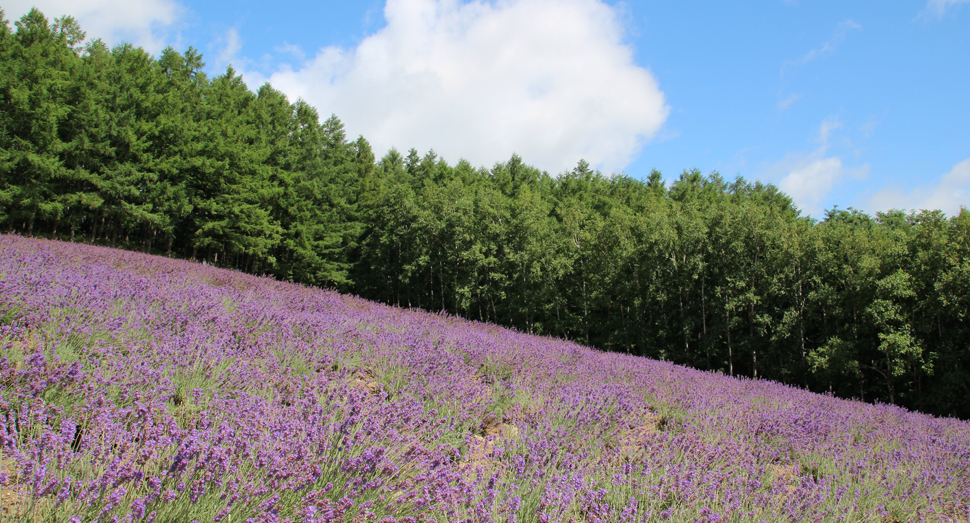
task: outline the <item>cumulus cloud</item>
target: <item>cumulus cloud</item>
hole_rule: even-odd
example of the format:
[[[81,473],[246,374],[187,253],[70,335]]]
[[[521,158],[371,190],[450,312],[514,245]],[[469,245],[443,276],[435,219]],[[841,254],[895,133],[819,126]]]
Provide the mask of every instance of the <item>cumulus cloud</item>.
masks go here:
[[[819,206],[822,200],[831,190],[843,175],[843,167],[840,157],[830,157],[811,161],[798,166],[792,170],[780,181],[779,186],[783,191],[793,196],[798,206],[810,214],[815,214],[821,210]]]
[[[823,157],[817,150],[814,154],[801,158],[789,158],[786,163],[790,165],[787,173],[777,184],[780,189],[793,198],[795,203],[805,214],[817,217],[824,211],[824,203],[827,196],[841,184],[849,178],[863,178],[869,174],[869,164],[851,168],[845,166],[839,156]]]
[[[3,7],[7,18],[14,22],[35,7],[42,11],[49,20],[65,15],[76,17],[89,39],[100,38],[110,45],[126,42],[130,42],[151,52],[159,52],[166,42],[165,28],[176,22],[183,10],[181,5],[173,0],[9,0]]]
[[[869,174],[869,164],[864,164],[857,167],[847,167],[840,156],[827,154],[833,132],[843,127],[841,120],[834,116],[828,116],[819,126],[816,138],[817,148],[809,154],[790,154],[781,161],[770,166],[767,171],[768,178],[777,180],[778,187],[792,198],[797,206],[807,215],[819,217],[824,210],[825,199],[846,180],[864,178]]]
[[[901,209],[910,211],[927,210],[941,210],[952,216],[958,214],[961,207],[970,207],[970,157],[955,165],[952,170],[942,175],[935,186],[925,189],[919,189],[907,191],[897,188],[887,188],[876,193],[871,199],[868,206],[873,211],[886,211],[892,209]]]
[[[660,129],[669,112],[656,80],[649,71],[635,64],[631,47],[624,42],[620,12],[597,0],[514,0],[461,2],[457,0],[388,0],[384,12],[386,26],[351,49],[328,46],[295,67],[285,65],[268,78],[247,72],[247,84],[267,80],[293,99],[301,96],[324,114],[337,113],[351,137],[362,133],[379,153],[393,147],[426,151],[433,148],[452,163],[462,157],[477,165],[491,165],[518,153],[527,162],[555,173],[571,169],[581,157],[606,170],[623,168]]]

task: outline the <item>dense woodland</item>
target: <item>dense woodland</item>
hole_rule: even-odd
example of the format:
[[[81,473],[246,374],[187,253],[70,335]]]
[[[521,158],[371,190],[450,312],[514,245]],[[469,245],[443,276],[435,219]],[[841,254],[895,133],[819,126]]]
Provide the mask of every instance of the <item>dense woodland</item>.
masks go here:
[[[571,172],[549,175],[514,156],[489,168],[447,162],[434,152],[392,150],[377,160],[365,137],[348,138],[336,115],[322,120],[315,108],[265,85],[252,93],[233,69],[210,79],[198,51],[166,49],[157,58],[129,44],[110,49],[98,40],[89,41],[70,17],[50,22],[36,9],[15,23],[0,23],[0,231],[143,250],[340,290],[387,303],[448,313],[539,334],[570,338],[604,350],[629,352],[734,375],[771,379],[845,397],[892,403],[933,413],[970,418],[970,211],[951,218],[938,211],[868,215],[850,209],[829,211],[821,222],[801,215],[790,198],[772,186],[687,169],[668,186],[656,170],[645,180],[598,173],[582,160]]]

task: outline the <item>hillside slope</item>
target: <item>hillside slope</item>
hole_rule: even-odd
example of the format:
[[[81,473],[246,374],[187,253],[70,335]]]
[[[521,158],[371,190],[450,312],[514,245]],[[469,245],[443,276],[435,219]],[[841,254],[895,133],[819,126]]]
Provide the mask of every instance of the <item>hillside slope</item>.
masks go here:
[[[764,381],[739,380],[624,354],[598,352],[569,342],[532,336],[445,316],[401,310],[334,293],[186,262],[91,246],[0,236],[0,493],[3,521],[386,521],[968,521],[970,509],[970,423],[826,397]]]

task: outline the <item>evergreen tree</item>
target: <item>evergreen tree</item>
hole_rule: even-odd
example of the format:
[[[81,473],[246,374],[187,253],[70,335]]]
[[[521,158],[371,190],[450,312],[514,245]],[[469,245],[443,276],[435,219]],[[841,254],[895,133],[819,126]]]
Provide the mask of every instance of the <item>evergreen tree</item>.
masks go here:
[[[365,136],[349,142],[343,124],[334,114],[321,123],[316,109],[265,84],[253,94],[232,68],[210,80],[198,51],[165,49],[157,59],[127,43],[110,50],[99,40],[88,41],[76,21],[66,16],[51,23],[35,9],[11,27],[0,12],[0,224],[9,232],[107,244],[192,258],[313,285],[330,286],[388,303],[447,312],[537,333],[566,337],[604,349],[656,357],[734,375],[773,379],[847,397],[888,402],[941,414],[970,417],[970,211],[949,218],[939,211],[877,213],[833,209],[820,221],[802,216],[789,197],[771,185],[687,169],[667,187],[659,170],[640,181],[621,174],[603,175],[581,159],[573,169],[553,178],[515,155],[486,169],[460,159],[453,167],[435,152],[389,150],[378,162]]]
[[[38,221],[56,222],[64,215],[64,206],[57,198],[56,185],[71,177],[61,155],[66,146],[62,130],[69,125],[74,111],[75,92],[71,80],[72,71],[80,65],[80,59],[73,48],[84,35],[78,32],[76,24],[68,17],[51,24],[36,7],[17,22],[15,35],[4,32],[5,78],[8,87],[0,94],[5,121],[5,148],[0,162],[5,166],[4,200],[10,201],[11,211],[7,213],[8,231],[17,223],[27,235],[32,235]]]

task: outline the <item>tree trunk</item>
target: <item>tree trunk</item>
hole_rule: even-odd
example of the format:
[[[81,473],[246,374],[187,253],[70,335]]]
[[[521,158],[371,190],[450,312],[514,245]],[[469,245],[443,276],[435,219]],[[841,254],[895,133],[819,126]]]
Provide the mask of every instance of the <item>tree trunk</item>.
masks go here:
[[[750,341],[752,344],[752,352],[753,378],[758,380],[757,355],[757,344],[755,343],[754,330],[754,304],[752,303],[749,308],[749,316],[748,320],[749,324],[749,331]],[[752,284],[752,290],[754,287]]]
[[[754,348],[752,353],[753,357],[753,377],[756,381],[758,379],[757,358],[757,350],[758,349]]]
[[[731,340],[730,331],[730,320],[727,329],[727,336],[729,356],[729,375],[733,377],[733,348]]]
[[[705,283],[705,276],[702,272],[701,281],[702,309],[702,322],[703,344],[705,349],[707,364],[707,368],[711,370],[711,365],[710,344],[707,337],[706,322],[706,306]]]

